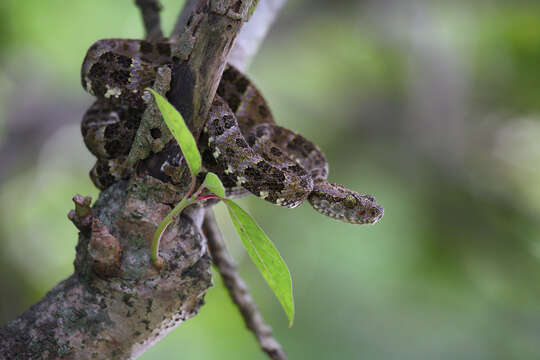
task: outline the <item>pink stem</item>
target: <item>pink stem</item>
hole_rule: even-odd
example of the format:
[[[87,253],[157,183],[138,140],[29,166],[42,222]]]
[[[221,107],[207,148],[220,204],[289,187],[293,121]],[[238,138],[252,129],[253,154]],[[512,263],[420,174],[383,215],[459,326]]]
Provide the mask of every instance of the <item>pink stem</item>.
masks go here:
[[[216,195],[204,195],[206,196],[202,196],[198,198],[197,197],[197,201],[201,201],[209,199],[219,199],[221,198]]]

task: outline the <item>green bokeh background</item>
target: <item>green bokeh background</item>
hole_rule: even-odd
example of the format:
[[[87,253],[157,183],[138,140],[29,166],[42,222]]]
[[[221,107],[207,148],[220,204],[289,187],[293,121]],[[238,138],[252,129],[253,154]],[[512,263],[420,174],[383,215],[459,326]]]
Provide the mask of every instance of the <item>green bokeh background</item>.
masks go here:
[[[215,209],[229,246],[265,318],[292,359],[538,359],[540,355],[540,49],[540,4],[532,1],[326,1],[290,0],[267,38],[248,73],[267,97],[278,122],[311,138],[326,152],[331,168],[331,180],[374,195],[385,208],[385,217],[376,226],[356,226],[339,223],[315,213],[307,204],[295,210],[278,208],[252,197],[241,201],[273,240],[292,271],[297,316],[291,330],[279,304],[245,254],[221,204]],[[131,1],[1,0],[0,11],[0,324],[13,319],[71,272],[77,231],[66,218],[74,193],[98,196],[87,175],[94,161],[82,143],[79,127],[81,116],[93,100],[80,86],[79,71],[86,49],[97,39],[111,37],[142,37],[140,16]],[[200,312],[143,355],[142,359],[265,359],[217,277]],[[163,26],[169,31],[181,6],[181,1],[163,0]]]

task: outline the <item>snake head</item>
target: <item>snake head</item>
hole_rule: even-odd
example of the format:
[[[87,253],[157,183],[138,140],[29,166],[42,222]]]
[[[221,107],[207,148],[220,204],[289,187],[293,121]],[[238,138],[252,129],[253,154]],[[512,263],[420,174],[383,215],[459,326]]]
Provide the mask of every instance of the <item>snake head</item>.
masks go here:
[[[380,220],[384,213],[384,209],[376,203],[376,201],[374,197],[370,195],[361,195],[350,190],[351,193],[347,195],[343,198],[344,215],[341,220],[347,222],[355,224],[374,224]]]
[[[363,195],[339,185],[326,182],[322,182],[315,185],[313,190],[308,199],[314,209],[326,216],[345,222],[355,224],[374,224],[380,220],[384,213],[384,209],[376,203],[375,197],[368,195]]]

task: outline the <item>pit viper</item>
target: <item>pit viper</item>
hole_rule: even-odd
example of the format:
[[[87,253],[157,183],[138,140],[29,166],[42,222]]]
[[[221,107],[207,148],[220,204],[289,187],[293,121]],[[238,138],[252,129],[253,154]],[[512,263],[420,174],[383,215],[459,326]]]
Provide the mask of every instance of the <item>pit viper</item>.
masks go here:
[[[375,224],[383,215],[383,209],[371,195],[360,194],[343,186],[328,182],[328,165],[325,156],[319,148],[301,135],[276,124],[267,103],[259,91],[246,76],[232,66],[228,64],[224,71],[198,143],[206,170],[217,173],[229,194],[241,195],[247,191],[274,204],[293,208],[307,200],[315,210],[329,217],[353,224]],[[91,173],[91,178],[98,188],[104,189],[133,172],[124,166],[143,113],[147,105],[143,98],[145,89],[152,86],[159,67],[170,66],[176,60],[173,56],[173,43],[166,38],[155,42],[126,39],[106,39],[95,42],[89,49],[83,62],[81,73],[83,88],[98,99],[84,115],[82,123],[82,134],[87,147],[98,159]]]

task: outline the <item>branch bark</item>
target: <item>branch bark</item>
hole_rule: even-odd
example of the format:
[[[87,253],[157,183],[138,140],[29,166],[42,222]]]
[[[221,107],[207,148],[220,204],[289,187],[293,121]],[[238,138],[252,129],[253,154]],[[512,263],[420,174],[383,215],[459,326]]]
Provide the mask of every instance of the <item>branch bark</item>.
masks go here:
[[[180,112],[197,139],[203,126],[222,74],[226,64],[227,58],[243,22],[247,21],[253,0],[200,0],[196,2],[189,2],[188,5],[192,7],[191,15],[185,21],[185,25],[179,34],[177,28],[171,36],[178,37],[180,45],[175,52],[178,61],[174,65],[169,100]],[[186,18],[182,14],[180,18]]]

